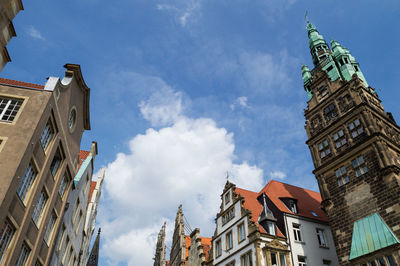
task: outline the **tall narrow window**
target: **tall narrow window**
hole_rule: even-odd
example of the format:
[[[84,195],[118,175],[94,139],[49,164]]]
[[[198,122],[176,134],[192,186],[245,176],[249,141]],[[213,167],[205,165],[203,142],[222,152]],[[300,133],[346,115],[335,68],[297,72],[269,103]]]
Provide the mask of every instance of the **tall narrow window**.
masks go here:
[[[316,230],[317,234],[318,241],[320,246],[323,247],[327,247],[327,244],[324,231],[325,230],[317,228]]]
[[[368,169],[365,162],[363,158],[363,156],[360,156],[358,157],[352,161],[353,168],[355,169],[356,176],[358,177],[368,172]]]
[[[271,265],[274,266],[278,266],[277,261],[277,254],[275,253],[271,253]]]
[[[76,202],[75,207],[74,214],[72,218],[73,220],[72,219],[72,224],[75,224],[77,216],[80,206],[80,202],[79,197]]]
[[[318,144],[318,148],[321,159],[322,159],[331,154],[331,152],[328,141],[327,139],[322,142]]]
[[[353,138],[355,138],[364,132],[364,131],[359,119],[356,119],[348,125],[348,127]]]
[[[50,239],[54,226],[55,222],[57,218],[56,214],[53,211],[48,222],[44,237],[45,242],[48,244],[50,243]]]
[[[334,171],[337,178],[338,184],[340,186],[341,186],[349,182],[349,177],[348,179],[346,168],[343,166]]]
[[[233,248],[232,232],[228,232],[226,235],[226,250],[229,250]]]
[[[62,157],[59,151],[58,149],[54,156],[53,160],[50,166],[50,171],[53,176],[54,177],[61,163],[62,159]]]
[[[79,216],[79,221],[76,228],[75,233],[76,234],[78,234],[79,229],[82,221],[82,217],[83,217],[82,211],[80,211]]]
[[[298,224],[293,224],[293,230],[295,241],[297,241],[301,242],[302,240],[301,232],[300,229],[300,225]]]
[[[324,114],[327,121],[329,121],[334,118],[338,115],[335,105],[332,102],[329,106],[324,109]]]
[[[222,255],[222,251],[221,240],[217,240],[216,243],[215,249],[216,257],[218,257]]]
[[[241,265],[244,266],[252,266],[252,257],[251,252],[246,253],[245,255],[241,256]]]
[[[239,225],[238,228],[238,238],[239,242],[243,241],[244,240],[246,236],[245,235],[245,228],[244,223],[243,223]]]
[[[65,192],[65,190],[67,186],[68,182],[68,178],[66,174],[65,173],[60,183],[59,190],[60,191],[58,191],[61,197],[62,198]]]
[[[225,205],[229,203],[230,201],[230,191],[228,191],[225,195]]]
[[[6,220],[0,231],[0,264],[2,260],[4,255],[13,236],[15,232],[15,228]]]
[[[335,143],[336,148],[340,148],[341,147],[347,143],[347,140],[342,129],[339,130],[339,131],[333,134],[333,139]]]
[[[286,266],[286,262],[285,255],[284,254],[280,254],[280,266]]]
[[[49,120],[43,130],[41,135],[40,140],[43,150],[45,150],[52,139],[54,135],[54,131],[52,126],[50,120]]]
[[[17,261],[16,266],[24,266],[29,256],[31,250],[30,249],[24,242],[22,245],[22,247],[20,253],[20,254]]]
[[[19,196],[24,203],[28,193],[32,185],[37,174],[37,171],[31,162],[28,165],[23,177],[22,178],[17,191],[18,196]]]
[[[0,97],[0,121],[7,122],[13,122],[22,104],[23,100],[19,99],[8,98],[4,97]]]
[[[35,207],[32,218],[36,225],[39,226],[45,206],[48,199],[48,196],[46,192],[44,191],[42,191],[39,196],[39,198],[35,206]]]

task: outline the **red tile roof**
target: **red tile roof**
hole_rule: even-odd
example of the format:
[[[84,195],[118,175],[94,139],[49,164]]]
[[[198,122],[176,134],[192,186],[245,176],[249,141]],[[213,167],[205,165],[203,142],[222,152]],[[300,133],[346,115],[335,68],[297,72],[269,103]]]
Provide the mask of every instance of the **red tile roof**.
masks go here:
[[[31,83],[19,81],[9,79],[1,78],[0,79],[0,84],[3,84],[15,86],[28,88],[39,89],[44,89],[45,86]]]
[[[92,195],[97,183],[96,181],[91,181],[89,194],[88,197],[88,202],[90,202]]]
[[[275,180],[271,180],[260,192],[259,195],[264,192],[265,192],[268,197],[279,210],[283,212],[326,222],[329,220],[326,214],[321,208],[321,201],[322,203],[321,195],[317,192],[280,182]],[[297,205],[298,213],[296,214],[290,211],[282,201],[281,198],[291,198],[297,200]],[[318,215],[316,217],[310,212],[314,212]]]
[[[79,155],[79,161],[78,170],[79,170],[83,162],[87,158],[90,153],[90,151],[80,150]]]
[[[260,216],[262,212],[263,208],[263,206],[258,202],[257,197],[259,193],[239,188],[235,188],[235,192],[240,195],[244,198],[244,208],[250,211],[251,211],[252,215],[251,219],[258,227],[261,233],[265,233],[266,235],[266,232],[262,226],[258,223],[258,219]],[[277,236],[281,237],[285,237],[284,236],[280,231],[278,227],[276,227]]]

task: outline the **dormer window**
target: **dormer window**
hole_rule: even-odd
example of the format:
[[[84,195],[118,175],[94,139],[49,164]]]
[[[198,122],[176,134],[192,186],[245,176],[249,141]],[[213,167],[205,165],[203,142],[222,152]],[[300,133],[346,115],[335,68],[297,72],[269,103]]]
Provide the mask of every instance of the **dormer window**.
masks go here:
[[[267,232],[267,234],[272,235],[276,235],[275,227],[275,223],[271,221],[267,221],[266,224],[265,228]]]
[[[230,194],[231,194],[229,190],[225,195],[225,205],[227,205],[230,201],[230,197],[231,199]]]
[[[297,202],[297,200],[296,199],[288,198],[283,198],[281,199],[282,201],[289,210],[294,213],[298,213]]]

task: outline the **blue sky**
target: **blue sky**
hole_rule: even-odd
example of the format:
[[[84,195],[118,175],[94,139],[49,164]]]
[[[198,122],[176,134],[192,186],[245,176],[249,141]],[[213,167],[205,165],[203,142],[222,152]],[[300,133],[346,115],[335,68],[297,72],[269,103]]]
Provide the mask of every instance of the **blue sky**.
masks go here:
[[[169,238],[178,204],[183,203],[183,208],[192,228],[199,227],[204,235],[211,236],[214,229],[213,218],[218,210],[220,193],[228,170],[231,181],[244,188],[259,190],[271,178],[316,190],[316,181],[312,174],[313,164],[307,147],[303,113],[307,98],[303,89],[300,67],[302,63],[312,66],[305,27],[304,14],[307,9],[311,21],[328,42],[333,38],[348,48],[358,62],[370,86],[376,88],[385,108],[399,121],[400,110],[398,85],[400,81],[400,35],[398,17],[400,5],[397,1],[315,1],[277,0],[132,0],[128,1],[72,0],[67,2],[44,0],[40,1],[24,1],[24,10],[13,20],[17,35],[7,46],[12,60],[1,73],[1,77],[43,84],[48,76],[64,76],[64,63],[76,63],[81,65],[84,78],[91,90],[91,131],[85,132],[81,147],[88,149],[92,140],[96,140],[100,146],[95,168],[107,167],[105,184],[98,216],[98,225],[102,227],[101,265],[150,265],[152,261],[154,241],[163,221],[167,221]]]

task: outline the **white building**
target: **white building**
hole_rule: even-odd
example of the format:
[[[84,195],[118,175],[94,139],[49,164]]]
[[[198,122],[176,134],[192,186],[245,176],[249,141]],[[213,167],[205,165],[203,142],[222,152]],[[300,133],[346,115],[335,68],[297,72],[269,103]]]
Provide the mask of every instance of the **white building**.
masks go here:
[[[272,211],[277,220],[277,225],[286,237],[291,249],[291,260],[293,265],[303,266],[310,265],[328,265],[335,266],[339,265],[336,253],[332,235],[328,222],[328,218],[325,212],[321,208],[321,198],[320,193],[272,180],[261,190],[262,194],[266,195],[268,208]]]
[[[94,160],[97,154],[97,143],[93,142],[90,151],[80,151],[79,158],[79,167],[76,175],[73,181],[73,187],[68,196],[66,209],[62,218],[63,222],[57,234],[50,265],[86,265],[87,255],[88,257],[89,247],[93,233],[98,201],[99,201],[101,187],[104,176],[104,170],[102,170],[97,182],[92,181],[92,177],[94,168]],[[60,188],[64,185],[62,181]]]
[[[276,265],[285,266],[290,265],[289,247],[283,235],[276,225],[276,220],[266,206],[261,205],[257,199],[258,193],[238,188],[234,184],[227,182],[221,196],[222,201],[221,205],[221,209],[216,218],[216,230],[212,240],[213,252],[212,265],[219,265],[230,266],[239,265],[244,266],[263,265]]]

